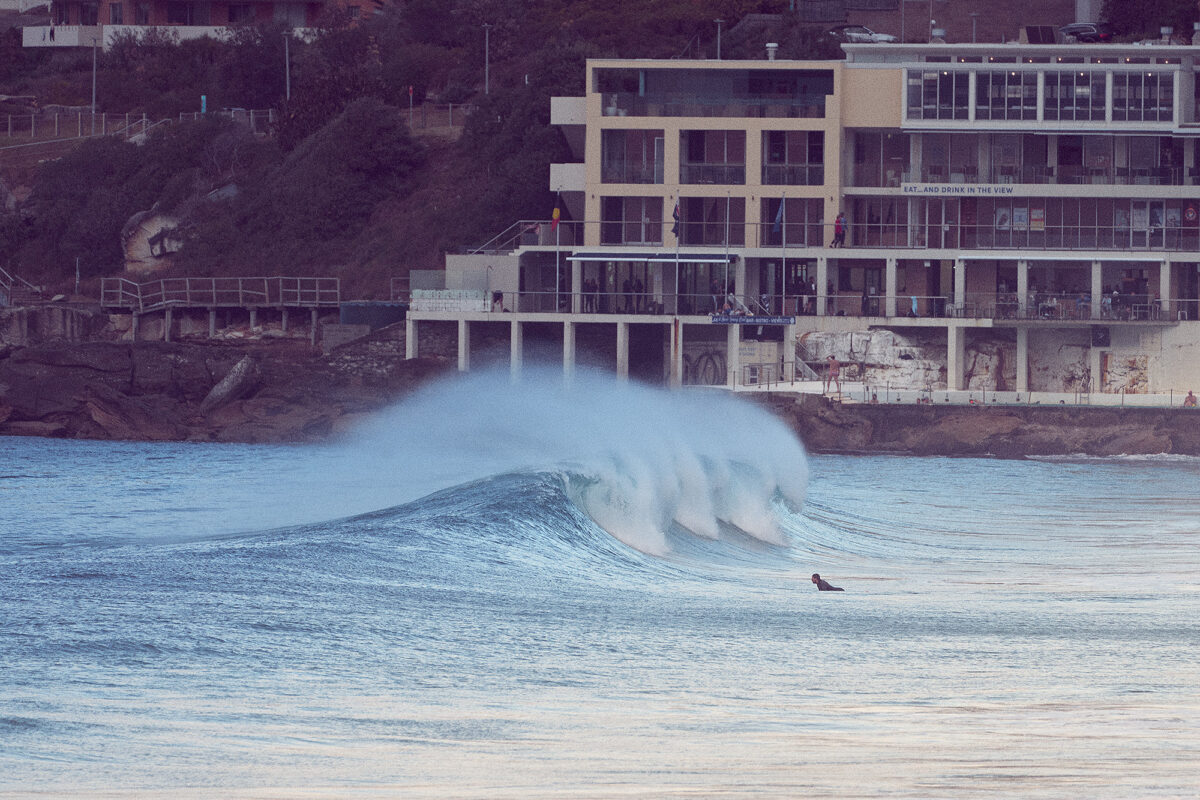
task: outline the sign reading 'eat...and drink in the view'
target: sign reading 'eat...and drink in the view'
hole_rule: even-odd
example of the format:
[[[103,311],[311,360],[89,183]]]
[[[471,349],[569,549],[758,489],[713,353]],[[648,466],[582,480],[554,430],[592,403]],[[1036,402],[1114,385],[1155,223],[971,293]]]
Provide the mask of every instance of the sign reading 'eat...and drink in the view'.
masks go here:
[[[1014,189],[1013,185],[993,184],[961,184],[921,183],[906,183],[901,186],[902,194],[911,195],[939,195],[962,196],[991,196],[1014,195]]]

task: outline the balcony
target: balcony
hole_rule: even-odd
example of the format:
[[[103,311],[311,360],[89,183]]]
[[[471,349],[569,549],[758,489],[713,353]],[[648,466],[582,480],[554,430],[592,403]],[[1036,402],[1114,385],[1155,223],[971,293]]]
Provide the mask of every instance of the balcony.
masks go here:
[[[104,26],[63,25],[53,26],[34,26],[22,28],[22,47],[91,47],[97,42],[103,45]]]
[[[689,185],[706,184],[733,185],[745,185],[745,164],[681,164],[680,169],[680,183]]]
[[[549,186],[553,191],[572,192],[584,192],[586,185],[586,165],[581,163],[568,163],[564,164],[550,164],[550,181]]]
[[[586,97],[551,97],[550,119],[551,125],[559,126],[574,125],[586,125]]]

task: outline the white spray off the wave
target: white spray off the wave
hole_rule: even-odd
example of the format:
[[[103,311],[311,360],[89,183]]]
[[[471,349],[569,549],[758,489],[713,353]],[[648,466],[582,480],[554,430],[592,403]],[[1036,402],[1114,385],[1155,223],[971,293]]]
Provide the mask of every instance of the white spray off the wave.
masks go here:
[[[723,524],[733,525],[757,539],[782,544],[772,504],[779,500],[797,510],[803,501],[808,477],[804,448],[782,422],[757,406],[716,390],[671,391],[615,381],[611,375],[581,369],[567,385],[560,370],[527,367],[518,382],[502,371],[481,372],[435,383],[365,424],[348,442],[360,456],[359,467],[388,470],[413,490],[430,491],[509,471],[560,469],[575,475],[573,498],[605,531],[644,553],[662,554],[667,550],[666,532],[674,522],[701,537],[716,538]]]

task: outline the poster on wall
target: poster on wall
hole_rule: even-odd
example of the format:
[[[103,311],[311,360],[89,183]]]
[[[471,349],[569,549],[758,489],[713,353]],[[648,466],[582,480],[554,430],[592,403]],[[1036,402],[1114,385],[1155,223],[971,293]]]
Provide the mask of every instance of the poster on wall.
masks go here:
[[[1168,207],[1166,210],[1166,221],[1167,227],[1173,228],[1177,228],[1181,227],[1181,210],[1177,207]]]
[[[1014,230],[1023,231],[1028,230],[1029,226],[1029,208],[1018,206],[1013,208],[1012,213],[1012,226]]]
[[[1127,230],[1129,226],[1128,210],[1118,207],[1114,209],[1114,214],[1115,228],[1121,230]]]
[[[1011,225],[1010,213],[1007,208],[997,208],[995,214],[995,226],[997,230],[1009,230]]]
[[[1045,208],[1030,208],[1030,230],[1035,231],[1045,231]]]

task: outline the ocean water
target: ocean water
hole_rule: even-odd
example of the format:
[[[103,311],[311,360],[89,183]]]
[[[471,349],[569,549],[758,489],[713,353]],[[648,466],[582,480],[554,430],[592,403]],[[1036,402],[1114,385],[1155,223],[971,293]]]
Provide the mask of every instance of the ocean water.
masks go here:
[[[113,443],[0,438],[0,797],[134,797],[677,798],[681,797],[1118,798],[1200,796],[1200,460],[1169,457],[1028,461],[811,456],[767,413],[719,393],[669,393],[582,373],[568,390],[556,375],[533,373],[520,386],[487,374],[433,386],[335,445],[315,447]],[[820,594],[808,579],[814,571],[847,591]]]

